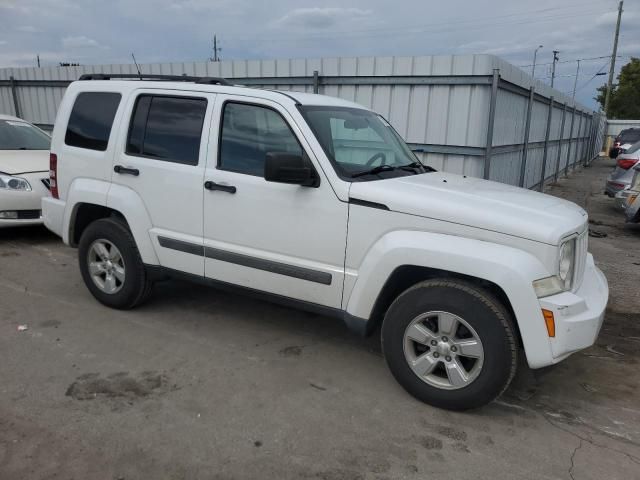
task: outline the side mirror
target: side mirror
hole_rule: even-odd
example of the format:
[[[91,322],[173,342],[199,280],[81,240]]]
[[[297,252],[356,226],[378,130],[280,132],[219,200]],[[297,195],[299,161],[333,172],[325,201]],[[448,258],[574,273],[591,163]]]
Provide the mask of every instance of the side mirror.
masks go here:
[[[299,155],[283,152],[270,152],[266,154],[264,172],[264,177],[266,181],[313,187],[319,187],[319,178],[309,159],[304,155]]]

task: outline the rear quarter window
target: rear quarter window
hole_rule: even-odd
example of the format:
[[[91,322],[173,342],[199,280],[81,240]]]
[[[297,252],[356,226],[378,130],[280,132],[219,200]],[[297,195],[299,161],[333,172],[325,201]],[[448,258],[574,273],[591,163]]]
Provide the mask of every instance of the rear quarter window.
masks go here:
[[[140,156],[158,160],[194,166],[198,164],[202,131],[207,105],[207,99],[196,97],[185,97],[143,94],[137,98],[129,129],[126,151],[128,155]]]
[[[83,92],[77,96],[70,115],[65,136],[65,144],[70,146],[99,151],[106,151],[115,115],[122,97],[119,93],[105,92]]]

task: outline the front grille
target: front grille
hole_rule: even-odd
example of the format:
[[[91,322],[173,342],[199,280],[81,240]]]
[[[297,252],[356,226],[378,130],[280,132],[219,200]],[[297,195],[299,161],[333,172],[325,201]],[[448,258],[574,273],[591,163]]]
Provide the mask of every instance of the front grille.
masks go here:
[[[575,291],[581,286],[586,266],[586,261],[588,249],[588,227],[585,231],[576,238],[576,258],[574,282],[574,286],[573,290]]]
[[[39,219],[41,215],[41,210],[18,210],[17,213],[17,218],[26,220],[29,219]]]
[[[42,178],[41,181],[47,189],[48,190],[50,190],[50,178]]]

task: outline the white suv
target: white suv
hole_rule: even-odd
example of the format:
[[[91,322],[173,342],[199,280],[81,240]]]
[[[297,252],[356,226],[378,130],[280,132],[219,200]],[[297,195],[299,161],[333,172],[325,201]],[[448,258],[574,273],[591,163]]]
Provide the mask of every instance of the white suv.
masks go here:
[[[133,308],[146,298],[154,281],[178,275],[344,319],[348,327],[364,335],[373,332],[380,322],[384,353],[392,373],[408,392],[431,405],[452,409],[473,408],[490,402],[504,391],[515,374],[518,356],[523,351],[531,368],[547,367],[594,343],[601,326],[608,297],[607,282],[587,251],[587,213],[574,204],[557,198],[498,183],[436,171],[420,163],[385,118],[357,104],[320,95],[230,86],[225,80],[182,77],[129,80],[93,74],[69,85],[59,109],[51,143],[51,197],[42,200],[45,225],[79,250],[79,265],[88,290],[103,304],[119,309]]]

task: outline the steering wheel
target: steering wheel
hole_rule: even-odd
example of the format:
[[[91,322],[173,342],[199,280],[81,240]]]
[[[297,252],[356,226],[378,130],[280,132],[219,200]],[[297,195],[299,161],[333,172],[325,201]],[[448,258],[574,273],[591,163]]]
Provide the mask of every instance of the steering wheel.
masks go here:
[[[383,165],[386,159],[386,155],[383,152],[379,152],[375,154],[367,161],[366,166],[368,167],[372,166],[374,162],[378,159],[382,159],[382,163]]]

